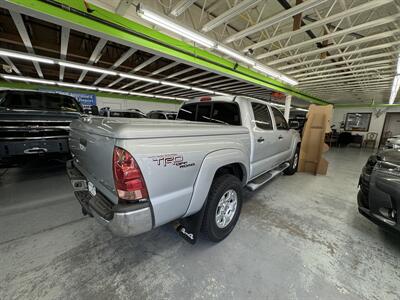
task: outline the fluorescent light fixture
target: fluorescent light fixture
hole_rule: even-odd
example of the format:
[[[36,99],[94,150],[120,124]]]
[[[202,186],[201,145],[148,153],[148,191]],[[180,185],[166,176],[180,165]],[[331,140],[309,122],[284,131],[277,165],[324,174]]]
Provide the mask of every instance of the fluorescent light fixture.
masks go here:
[[[300,108],[296,108],[296,110],[301,111],[303,111],[308,112],[309,110],[308,109]]]
[[[118,75],[122,77],[137,80],[144,81],[146,82],[157,83],[161,82],[159,80],[143,77],[141,76],[133,75],[125,73],[119,73]]]
[[[175,99],[177,100],[184,101],[189,101],[189,99],[187,98],[176,97]]]
[[[61,82],[57,82],[57,85],[65,87],[76,88],[81,89],[96,90],[97,88],[95,87],[84,85],[69,83]]]
[[[397,63],[396,74],[393,80],[391,91],[391,94],[389,100],[389,104],[393,104],[394,103],[398,93],[400,86],[400,54],[399,54]]]
[[[265,66],[260,64],[256,64],[253,68],[265,74],[273,77],[291,85],[298,85],[298,81],[295,80],[290,78],[289,77],[278,72],[267,66]]]
[[[161,99],[175,100],[175,97],[167,96],[159,95],[154,96]]]
[[[181,1],[177,3],[173,9],[171,11],[171,15],[175,16],[179,16],[180,15],[192,5],[197,0],[181,0]]]
[[[235,59],[245,63],[252,66],[255,66],[256,62],[252,59],[245,56],[234,50],[221,45],[217,45],[216,50],[217,50]]]
[[[136,92],[129,92],[130,95],[138,96],[149,97],[151,98],[156,97],[152,94],[140,93]]]
[[[205,92],[206,93],[210,94],[214,94],[215,92],[211,90],[200,88],[194,87],[190,88],[195,91]]]
[[[42,58],[31,55],[27,55],[10,51],[0,50],[0,56],[5,56],[9,57],[22,59],[24,60],[28,60],[32,61],[45,63],[49,64],[53,64],[55,63],[54,60],[49,59],[45,58]]]
[[[6,75],[2,75],[2,76],[4,79],[22,81],[36,83],[43,84],[54,85],[57,84],[53,81],[48,80],[40,79],[33,78],[20,76]]]
[[[186,89],[191,89],[191,87],[186,85],[176,83],[167,81],[161,81],[161,84],[164,85],[176,87]]]
[[[216,94],[214,95],[226,96],[230,96],[232,95],[220,92],[215,92],[217,91],[213,92]]]
[[[58,62],[59,65],[66,67],[74,68],[77,69],[90,71],[104,74],[111,75],[117,75],[117,72],[100,68],[93,67],[85,65],[78,64],[66,62]]]
[[[226,11],[203,26],[201,30],[204,32],[208,32],[224,23],[225,23],[234,17],[247,10],[253,7],[262,1],[263,0],[245,0],[231,8]]]
[[[119,90],[115,89],[103,88],[98,88],[99,92],[100,91],[112,93],[128,94],[130,93],[127,91]]]
[[[167,30],[171,31],[183,37],[191,40],[196,43],[208,48],[212,48],[215,47],[216,43],[210,39],[183,26],[177,24],[173,21],[158,14],[143,7],[143,5],[139,5],[137,11],[138,15],[144,19]]]

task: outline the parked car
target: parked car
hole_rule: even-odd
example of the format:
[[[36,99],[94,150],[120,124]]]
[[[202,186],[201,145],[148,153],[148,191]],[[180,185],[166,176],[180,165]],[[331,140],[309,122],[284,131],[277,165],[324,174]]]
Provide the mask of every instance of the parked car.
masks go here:
[[[70,122],[74,119],[79,118],[83,112],[81,105],[73,97],[52,93],[16,90],[4,90],[0,92],[0,161],[7,161],[16,158],[31,156],[35,154],[45,155],[54,154],[60,154],[64,155],[69,153],[68,140]]]
[[[147,118],[147,117],[144,113],[139,110],[135,109],[110,109],[109,107],[105,107],[100,109],[99,115],[101,116],[110,117],[129,118]]]
[[[155,119],[162,119],[175,120],[177,115],[177,112],[171,111],[153,110],[154,111],[150,111],[147,115],[148,118]]]
[[[359,180],[358,207],[360,213],[375,223],[382,226],[400,231],[399,219],[400,191],[400,150],[382,150],[384,151],[370,157],[363,169]]]
[[[387,139],[385,145],[384,144],[384,149],[400,149],[400,135],[396,135],[396,136],[391,137]]]
[[[194,244],[201,227],[211,241],[220,241],[230,233],[238,220],[242,204],[242,190],[246,187],[251,190],[255,190],[282,172],[290,176],[297,171],[300,138],[296,131],[289,128],[281,112],[262,101],[245,97],[218,96],[197,98],[183,105],[178,112],[178,121],[139,119],[107,119],[93,117],[72,122],[70,145],[74,157],[68,164],[67,170],[77,198],[81,203],[84,213],[95,217],[117,234],[125,236],[137,235],[174,220],[179,220],[178,232],[183,237]]]

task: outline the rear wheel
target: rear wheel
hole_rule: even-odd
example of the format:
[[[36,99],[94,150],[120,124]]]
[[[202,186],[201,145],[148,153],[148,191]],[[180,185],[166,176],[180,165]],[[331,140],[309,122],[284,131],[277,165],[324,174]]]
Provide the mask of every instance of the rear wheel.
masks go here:
[[[299,156],[300,150],[300,146],[297,146],[296,151],[294,155],[290,161],[288,162],[290,163],[289,167],[284,170],[283,173],[286,175],[292,175],[296,173],[298,168]]]
[[[218,242],[222,240],[228,236],[235,226],[240,214],[242,203],[242,185],[240,180],[236,177],[230,174],[226,174],[216,178],[211,187],[208,195],[207,204],[203,221],[202,229],[211,241]]]

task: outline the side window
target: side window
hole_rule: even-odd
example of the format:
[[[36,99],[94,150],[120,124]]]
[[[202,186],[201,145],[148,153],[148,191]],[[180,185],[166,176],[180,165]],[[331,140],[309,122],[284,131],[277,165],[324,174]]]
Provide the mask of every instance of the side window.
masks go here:
[[[241,125],[240,114],[239,108],[237,104],[233,103],[221,103],[215,102],[213,105],[212,119],[211,121],[218,123],[223,123],[233,125]]]
[[[268,107],[269,106],[258,103],[251,102],[253,103],[251,103],[255,119],[256,126],[261,129],[266,130],[272,130],[273,128],[271,117],[269,111]]]
[[[272,106],[272,110],[274,115],[276,126],[278,130],[288,130],[289,128],[287,123],[284,117],[281,112],[277,109],[273,107]]]
[[[191,121],[195,121],[196,113],[196,104],[186,104],[188,105],[183,105],[180,109],[178,113],[177,119],[179,119]]]

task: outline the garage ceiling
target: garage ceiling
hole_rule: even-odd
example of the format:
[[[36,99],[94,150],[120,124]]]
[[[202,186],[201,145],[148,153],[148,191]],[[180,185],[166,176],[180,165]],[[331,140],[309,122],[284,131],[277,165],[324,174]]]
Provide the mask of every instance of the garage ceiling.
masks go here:
[[[293,105],[301,107],[308,105],[305,100],[316,102],[321,99],[334,103],[387,103],[399,52],[399,7],[391,0],[352,1],[338,0],[307,1],[267,0],[221,1],[210,0],[186,1],[141,1],[155,11],[204,34],[219,42],[248,55],[262,63],[286,74],[299,81],[300,96],[294,98]],[[84,85],[92,88],[118,90],[128,93],[150,94],[158,97],[184,99],[208,94],[198,88],[221,93],[250,96],[278,103],[285,101],[273,90],[285,91],[285,88],[267,88],[256,81],[249,81],[165,55],[156,51],[121,42],[113,38],[68,26],[68,19],[58,23],[51,18],[41,17],[29,11],[10,10],[8,4],[0,4],[0,29],[2,33],[0,40],[0,49],[17,51],[55,60],[56,64],[44,64],[0,55],[3,64],[11,67],[13,75]],[[182,38],[141,19],[135,11],[140,1],[122,0],[88,0],[89,8],[98,6],[177,38]],[[99,73],[62,66],[60,62],[69,62],[100,68]],[[106,74],[108,69],[116,73],[129,74],[158,81],[153,82]],[[36,1],[16,1],[9,2],[32,3]],[[306,9],[296,11],[296,4]],[[166,81],[175,85],[159,84]]]
[[[143,1],[155,10],[211,37],[243,53],[250,51],[253,58],[294,78],[300,82],[298,87],[304,91],[333,103],[387,103],[389,98],[398,56],[400,52],[399,5],[397,1],[387,0],[330,0],[326,1],[298,0],[207,0],[189,1],[167,0]],[[94,0],[90,2],[144,23],[138,18],[134,6],[141,1]],[[301,19],[292,13],[295,6],[303,3],[317,3],[312,7],[301,11]]]

